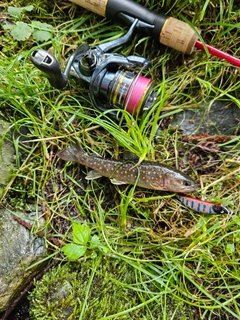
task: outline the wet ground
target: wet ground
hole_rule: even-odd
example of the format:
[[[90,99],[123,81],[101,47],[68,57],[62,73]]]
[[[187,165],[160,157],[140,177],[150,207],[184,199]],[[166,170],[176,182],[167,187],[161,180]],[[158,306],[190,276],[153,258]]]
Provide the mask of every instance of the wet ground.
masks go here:
[[[183,135],[187,137],[206,134],[209,135],[216,135],[224,137],[235,135],[239,132],[240,114],[240,109],[234,105],[226,105],[220,101],[216,101],[213,103],[209,103],[209,105],[201,107],[197,109],[187,110],[177,115],[177,117],[172,121],[171,126],[175,127],[178,126]],[[29,314],[29,304],[26,296],[10,315],[2,319],[7,320],[26,320],[30,319]],[[51,202],[53,200],[50,195],[52,194],[51,189],[51,180],[47,186],[45,197],[46,195],[46,200]],[[60,233],[70,226],[64,226],[64,224],[57,220],[56,225],[60,226],[63,230],[59,230]],[[72,215],[76,215],[75,208],[66,208],[67,212],[71,211]],[[194,309],[194,319],[200,319],[198,312]],[[200,150],[203,147],[210,147],[209,146],[199,146]],[[80,174],[80,172],[76,172],[76,174]],[[79,192],[83,190],[75,190]],[[216,320],[220,320],[217,316]],[[65,192],[68,192],[67,187]],[[80,180],[83,177],[79,177]],[[3,313],[0,318],[3,317]],[[222,317],[221,320],[225,320]]]

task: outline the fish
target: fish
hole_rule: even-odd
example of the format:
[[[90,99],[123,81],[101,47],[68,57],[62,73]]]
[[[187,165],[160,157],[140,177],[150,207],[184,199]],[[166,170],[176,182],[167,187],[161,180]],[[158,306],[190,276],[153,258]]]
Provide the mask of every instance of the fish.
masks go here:
[[[191,197],[183,195],[176,195],[177,198],[187,207],[195,211],[200,213],[211,214],[231,214],[231,210],[227,208],[221,204],[217,204],[206,201]]]
[[[79,144],[71,144],[66,148],[61,150],[56,154],[61,160],[75,162],[84,165],[92,169],[85,178],[89,180],[99,178],[103,176],[109,178],[113,184],[130,184],[149,189],[181,193],[188,193],[196,191],[197,185],[193,179],[184,173],[174,168],[160,163],[147,161],[143,161],[139,164],[137,160],[127,160],[123,161],[119,160],[109,160],[93,155],[94,156],[89,155],[81,148]]]

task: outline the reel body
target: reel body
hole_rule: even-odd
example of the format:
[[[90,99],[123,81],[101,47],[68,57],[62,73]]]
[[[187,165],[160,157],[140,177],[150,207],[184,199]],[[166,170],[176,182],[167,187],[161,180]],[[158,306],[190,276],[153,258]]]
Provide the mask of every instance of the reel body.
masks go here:
[[[94,47],[90,47],[86,44],[81,44],[70,57],[68,61],[64,72],[61,71],[60,65],[56,58],[45,50],[39,49],[32,52],[30,59],[35,66],[46,74],[51,85],[56,88],[61,89],[67,86],[69,76],[73,75],[81,79],[88,85],[91,99],[95,107],[99,109],[103,112],[110,109],[117,109],[110,112],[110,116],[116,118],[117,110],[123,109],[134,115],[139,114],[151,107],[156,98],[156,94],[153,89],[154,85],[151,79],[141,75],[141,71],[149,65],[150,61],[144,57],[134,56],[125,56],[115,53],[111,53],[110,51],[129,41],[132,37],[135,29],[142,26],[138,19],[135,19],[129,30],[124,36],[112,41]],[[136,72],[136,68],[140,68],[140,72]]]

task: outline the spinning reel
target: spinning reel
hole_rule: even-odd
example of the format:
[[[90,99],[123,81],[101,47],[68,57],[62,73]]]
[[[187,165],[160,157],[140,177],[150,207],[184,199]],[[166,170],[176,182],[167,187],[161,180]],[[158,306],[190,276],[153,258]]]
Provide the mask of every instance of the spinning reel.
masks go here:
[[[117,110],[123,109],[134,115],[139,114],[151,107],[156,98],[156,94],[153,90],[153,83],[151,79],[141,75],[141,70],[149,66],[150,61],[144,57],[132,56],[125,56],[115,53],[111,53],[110,51],[126,43],[131,39],[136,28],[144,28],[145,24],[137,19],[135,19],[132,24],[128,32],[123,36],[115,40],[96,46],[90,47],[86,44],[81,44],[70,57],[63,73],[60,66],[56,58],[47,51],[40,49],[33,51],[30,58],[32,62],[35,66],[46,74],[51,85],[57,89],[61,89],[67,86],[69,76],[74,75],[81,79],[88,85],[91,99],[95,107],[99,109],[103,112],[110,109],[117,109],[110,112],[110,116],[116,118]],[[140,67],[140,72],[135,71],[136,67]]]

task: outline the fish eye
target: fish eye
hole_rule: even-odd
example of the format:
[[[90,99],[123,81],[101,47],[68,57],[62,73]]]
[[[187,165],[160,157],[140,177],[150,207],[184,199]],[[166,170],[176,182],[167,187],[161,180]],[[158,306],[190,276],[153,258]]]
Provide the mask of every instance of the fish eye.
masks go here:
[[[182,184],[185,186],[191,186],[192,185],[191,181],[185,180],[183,180]]]

